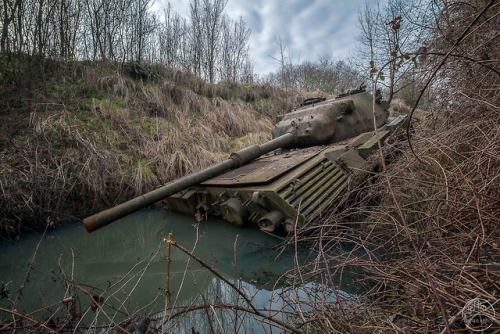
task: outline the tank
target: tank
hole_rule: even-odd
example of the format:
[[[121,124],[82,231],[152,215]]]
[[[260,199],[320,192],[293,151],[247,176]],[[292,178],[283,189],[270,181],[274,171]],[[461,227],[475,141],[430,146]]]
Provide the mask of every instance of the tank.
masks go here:
[[[227,160],[100,213],[84,219],[84,226],[91,232],[123,216],[161,200],[168,210],[196,217],[201,220],[210,216],[219,217],[236,226],[257,225],[260,229],[271,232],[280,229],[290,232],[297,226],[318,218],[347,188],[353,170],[367,171],[372,168],[367,161],[368,156],[404,121],[404,117],[389,118],[389,105],[378,97],[374,107],[372,95],[361,88],[342,94],[334,99],[315,98],[306,100],[288,113],[280,117],[272,132],[273,140],[261,145],[254,145],[233,153]],[[374,131],[374,115],[376,119],[378,138]]]

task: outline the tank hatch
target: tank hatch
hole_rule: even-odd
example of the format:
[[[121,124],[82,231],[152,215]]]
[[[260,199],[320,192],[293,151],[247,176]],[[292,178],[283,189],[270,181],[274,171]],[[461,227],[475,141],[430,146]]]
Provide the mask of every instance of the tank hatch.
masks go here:
[[[251,163],[236,169],[230,171],[202,183],[205,186],[243,186],[268,183],[304,163],[321,152],[324,148],[314,148],[287,152],[285,153],[277,154],[261,158]]]

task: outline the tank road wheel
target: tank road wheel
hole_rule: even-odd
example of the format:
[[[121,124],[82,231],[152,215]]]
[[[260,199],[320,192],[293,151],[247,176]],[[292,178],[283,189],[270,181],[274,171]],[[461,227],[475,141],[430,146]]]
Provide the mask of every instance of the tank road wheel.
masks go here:
[[[241,201],[235,198],[231,198],[222,204],[221,208],[221,212],[224,219],[232,225],[239,227],[242,227],[248,218],[248,211],[246,207],[241,203]]]
[[[280,225],[284,218],[282,214],[278,211],[271,211],[263,217],[258,221],[258,225],[260,229],[265,231],[272,232]]]

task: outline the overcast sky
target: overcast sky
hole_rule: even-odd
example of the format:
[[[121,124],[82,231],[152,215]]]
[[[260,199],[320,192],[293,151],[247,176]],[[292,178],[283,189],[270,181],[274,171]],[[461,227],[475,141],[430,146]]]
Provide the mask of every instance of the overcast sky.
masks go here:
[[[373,4],[374,0],[229,0],[224,12],[235,20],[241,15],[251,30],[250,45],[250,54],[254,64],[254,71],[259,74],[264,74],[278,69],[278,62],[271,57],[278,58],[279,48],[275,41],[279,36],[290,50],[295,62],[306,60],[316,61],[319,55],[329,54],[339,59],[348,59],[349,51],[355,42],[356,25],[358,9],[368,1]],[[178,13],[187,17],[189,12],[189,0],[171,0],[172,5]],[[161,3],[167,0],[157,0],[157,4]]]

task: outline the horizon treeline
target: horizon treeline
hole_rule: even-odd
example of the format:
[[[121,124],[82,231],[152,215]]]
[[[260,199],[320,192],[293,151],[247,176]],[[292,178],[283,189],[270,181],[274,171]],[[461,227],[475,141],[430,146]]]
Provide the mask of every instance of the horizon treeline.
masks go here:
[[[2,52],[20,53],[62,60],[81,60],[147,63],[160,63],[172,68],[192,72],[211,83],[223,80],[247,82],[252,80],[253,68],[248,55],[250,30],[241,17],[234,21],[222,13],[228,0],[191,0],[189,16],[183,19],[169,3],[158,11],[152,10],[153,0],[5,0],[0,5],[0,47]]]
[[[292,61],[287,46],[277,41],[277,50],[280,54],[280,60],[270,58],[269,62],[276,62],[279,68],[274,72],[260,75],[255,73],[249,51],[250,28],[241,16],[234,20],[224,13],[228,0],[190,0],[188,16],[184,17],[177,12],[170,2],[161,7],[152,8],[155,0],[5,0],[0,3],[0,50],[10,57],[23,54],[29,57],[44,57],[57,60],[76,60],[109,61],[123,64],[133,62],[141,65],[147,63],[161,64],[173,69],[190,72],[211,83],[226,81],[245,83],[266,82],[283,87],[313,91],[319,89],[328,93],[334,93],[357,86],[363,80],[358,72],[347,62],[335,59],[330,55],[320,55],[316,61],[306,59],[299,64]]]
[[[266,74],[255,74],[250,53],[250,29],[242,16],[234,20],[224,13],[228,0],[190,0],[186,17],[179,14],[170,2],[153,8],[154,0],[1,0],[0,5],[0,51],[12,57],[23,55],[60,60],[78,60],[107,61],[123,64],[132,62],[140,66],[147,64],[161,64],[169,68],[191,73],[210,83],[226,81],[242,83],[268,83],[286,88],[309,91],[319,90],[331,94],[336,94],[369,82],[371,75],[378,72],[378,85],[390,102],[396,95],[411,104],[415,99],[420,75],[426,69],[427,48],[438,50],[443,43],[437,23],[449,21],[443,13],[446,4],[436,0],[394,0],[383,4],[367,5],[358,12],[358,26],[353,37],[353,51],[348,60],[337,60],[330,54],[320,54],[317,59],[295,60],[290,50],[279,36],[275,36],[277,56],[268,60],[277,64],[277,70]]]

